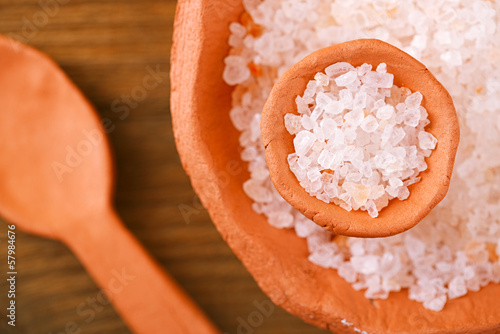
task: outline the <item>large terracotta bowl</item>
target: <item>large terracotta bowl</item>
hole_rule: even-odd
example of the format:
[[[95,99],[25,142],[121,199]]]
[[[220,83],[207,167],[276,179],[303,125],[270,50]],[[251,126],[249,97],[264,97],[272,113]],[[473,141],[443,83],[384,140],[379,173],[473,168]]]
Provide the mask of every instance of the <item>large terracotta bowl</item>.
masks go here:
[[[222,81],[223,60],[228,51],[227,39],[229,35],[228,24],[236,20],[243,10],[241,0],[179,0],[176,14],[171,78],[172,82],[171,109],[177,146],[184,167],[191,178],[192,183],[220,233],[253,276],[263,291],[278,305],[309,323],[339,333],[354,333],[362,331],[369,333],[500,333],[500,285],[491,284],[477,292],[470,292],[467,296],[449,301],[442,312],[435,312],[424,309],[422,305],[407,298],[407,291],[392,293],[387,300],[377,300],[372,302],[364,297],[362,291],[356,291],[333,270],[321,268],[309,262],[305,239],[298,238],[294,231],[274,229],[267,222],[265,217],[254,212],[251,207],[252,202],[242,190],[242,184],[249,178],[245,163],[241,161],[237,130],[232,125],[229,117],[231,88]]]

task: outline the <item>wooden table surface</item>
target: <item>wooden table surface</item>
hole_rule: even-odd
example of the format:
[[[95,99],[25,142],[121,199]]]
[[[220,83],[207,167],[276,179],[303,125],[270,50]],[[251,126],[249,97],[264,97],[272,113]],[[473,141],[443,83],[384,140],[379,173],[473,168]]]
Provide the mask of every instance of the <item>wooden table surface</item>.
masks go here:
[[[278,308],[256,328],[243,325],[257,309],[255,304],[269,300],[219,235],[205,210],[201,208],[180,163],[174,143],[169,112],[169,80],[154,90],[126,116],[113,112],[112,103],[142,83],[147,66],[155,67],[159,65],[162,71],[168,71],[173,21],[176,3],[170,0],[0,0],[0,33],[12,35],[42,50],[54,58],[97,108],[100,115],[110,119],[115,127],[110,136],[117,164],[116,206],[125,223],[144,245],[177,280],[225,333],[249,334],[270,333],[326,333],[306,324]],[[7,285],[5,280],[7,247],[6,242],[7,224],[0,224],[0,333],[40,334],[81,333],[118,334],[130,332],[111,306],[102,304],[95,300],[99,290],[74,255],[61,243],[22,233],[17,234],[17,324],[15,328],[6,325]],[[181,210],[190,210],[190,219],[185,219]],[[43,9],[40,4],[52,4]]]

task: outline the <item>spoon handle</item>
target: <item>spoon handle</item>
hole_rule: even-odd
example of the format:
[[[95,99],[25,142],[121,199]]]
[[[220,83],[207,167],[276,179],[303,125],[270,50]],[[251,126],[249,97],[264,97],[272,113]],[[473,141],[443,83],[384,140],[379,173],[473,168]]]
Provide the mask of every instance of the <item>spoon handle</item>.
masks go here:
[[[104,299],[104,293],[127,324],[136,334],[217,334],[221,333],[182,289],[160,266],[148,253],[130,232],[126,229],[117,215],[112,209],[99,217],[100,222],[87,223],[81,222],[65,241],[81,261],[89,273],[102,290],[99,297]]]

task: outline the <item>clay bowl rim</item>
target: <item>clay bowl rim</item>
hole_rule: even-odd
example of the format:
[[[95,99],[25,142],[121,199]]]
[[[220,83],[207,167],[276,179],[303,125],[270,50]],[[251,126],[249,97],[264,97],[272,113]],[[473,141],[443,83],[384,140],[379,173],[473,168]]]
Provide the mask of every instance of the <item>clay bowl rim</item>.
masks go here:
[[[440,82],[436,79],[424,65],[405,52],[387,43],[374,39],[359,39],[323,48],[307,56],[293,66],[282,75],[274,86],[262,112],[261,132],[271,179],[275,187],[283,198],[305,216],[324,228],[336,234],[354,237],[387,237],[403,232],[415,226],[444,198],[448,190],[460,137],[459,121],[450,95]],[[375,68],[380,63],[385,62],[390,73],[394,74],[396,85],[410,88],[412,92],[420,91],[424,97],[422,104],[428,111],[431,123],[425,128],[438,139],[438,145],[429,158],[425,158],[429,168],[420,174],[422,180],[410,186],[410,197],[405,201],[392,200],[388,206],[382,210],[377,218],[371,218],[366,211],[347,211],[332,203],[328,204],[308,194],[291,171],[287,161],[288,155],[294,152],[293,141],[294,136],[290,135],[284,126],[284,116],[291,112],[298,114],[294,99],[298,95],[302,96],[308,82],[313,79],[315,74],[335,62],[348,62],[357,67],[365,62],[370,64]]]

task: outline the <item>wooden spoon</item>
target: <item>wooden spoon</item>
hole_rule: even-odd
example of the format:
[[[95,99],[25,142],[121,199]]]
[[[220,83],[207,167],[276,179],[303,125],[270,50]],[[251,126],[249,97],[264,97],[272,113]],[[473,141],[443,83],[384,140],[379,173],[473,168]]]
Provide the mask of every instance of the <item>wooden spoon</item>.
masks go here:
[[[200,334],[214,334],[219,332],[196,305],[126,229],[115,212],[112,203],[113,169],[109,146],[99,119],[93,108],[59,68],[44,55],[33,49],[4,37],[0,37],[0,139],[1,144],[0,165],[0,214],[21,229],[27,232],[61,240],[71,248],[97,283],[105,292],[119,313],[134,332],[142,334],[165,333]]]
[[[459,123],[452,99],[446,90],[436,79],[425,66],[409,55],[397,48],[379,40],[366,39],[352,41],[325,48],[313,53],[300,61],[283,74],[273,88],[262,113],[261,132],[272,182],[283,198],[307,217],[324,228],[337,234],[356,237],[382,237],[394,235],[410,229],[418,223],[444,198],[448,189],[460,136]],[[429,168],[421,174],[422,180],[410,186],[410,197],[405,201],[392,200],[389,205],[381,211],[379,217],[374,220],[364,211],[347,211],[334,204],[328,204],[308,194],[288,167],[287,156],[294,152],[293,136],[289,134],[284,125],[284,116],[288,113],[298,114],[295,99],[298,95],[302,95],[309,80],[313,79],[316,73],[337,62],[348,62],[357,67],[367,62],[375,67],[384,61],[387,65],[388,71],[395,75],[394,84],[400,87],[404,86],[414,91],[420,91],[424,97],[422,104],[428,111],[430,123],[426,129],[438,139],[438,145],[430,157],[426,159]]]

